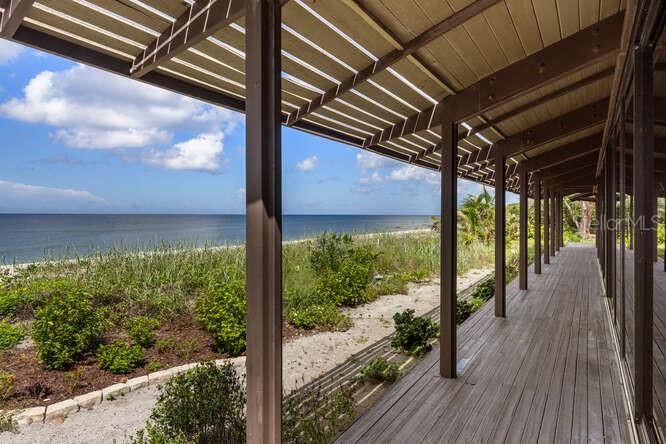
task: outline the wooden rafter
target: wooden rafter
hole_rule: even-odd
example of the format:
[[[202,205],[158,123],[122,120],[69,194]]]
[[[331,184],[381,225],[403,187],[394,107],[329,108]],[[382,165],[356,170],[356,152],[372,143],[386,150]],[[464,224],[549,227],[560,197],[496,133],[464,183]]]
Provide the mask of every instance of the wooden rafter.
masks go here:
[[[613,68],[609,68],[582,79],[556,91],[517,107],[493,119],[486,119],[486,122],[472,129],[471,132],[475,133],[479,133],[508,119],[512,118],[533,108],[543,104],[600,80],[605,78],[613,74]],[[428,148],[417,156],[417,158],[422,158],[431,154],[439,150],[439,145]],[[468,137],[467,132],[460,135],[459,141]]]
[[[605,120],[608,103],[608,99],[603,99],[594,103],[577,109],[527,129],[509,137],[491,146],[486,147],[471,154],[469,163],[476,163],[481,166],[485,166],[493,162],[494,158],[491,153],[501,149],[506,157],[512,157],[525,152],[538,146],[578,132],[582,130],[602,124]]]
[[[501,0],[477,0],[466,7],[436,24],[408,42],[401,45],[403,49],[397,48],[362,69],[355,74],[345,79],[339,84],[312,100],[306,105],[291,113],[287,121],[289,126],[340,96],[401,60],[412,55],[418,50],[458,26],[500,1]]]
[[[133,78],[141,77],[191,47],[243,16],[245,8],[245,0],[212,0],[208,2],[197,1],[191,4],[184,13],[179,16],[161,35],[153,40],[140,55],[135,58],[130,71]]]
[[[0,21],[0,36],[8,38],[12,38],[19,27],[35,1],[36,0],[6,0],[0,1],[0,5],[3,9],[2,17]]]
[[[568,160],[579,157],[599,149],[601,144],[601,133],[584,138],[534,157],[521,162],[529,171],[534,171],[559,164]]]
[[[619,46],[619,35],[621,31],[623,13],[619,13],[576,33],[496,72],[454,95],[448,97],[438,104],[421,111],[366,139],[364,145],[366,147],[435,127],[438,123],[445,109],[453,109],[459,121],[476,116],[503,104],[520,95],[528,93],[562,77],[598,62],[614,54]]]

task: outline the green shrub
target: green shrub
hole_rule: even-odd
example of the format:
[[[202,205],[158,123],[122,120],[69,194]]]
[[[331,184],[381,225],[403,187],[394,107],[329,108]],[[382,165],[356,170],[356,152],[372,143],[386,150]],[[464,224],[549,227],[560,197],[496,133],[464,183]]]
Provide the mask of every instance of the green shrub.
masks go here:
[[[62,278],[56,279],[43,279],[29,280],[13,288],[9,288],[0,290],[0,318],[11,318],[26,319],[32,317],[37,309],[52,297],[58,297],[67,293],[80,291],[80,286],[75,282],[71,280]]]
[[[329,300],[317,300],[312,293],[305,291],[287,291],[285,294],[285,317],[289,323],[298,328],[308,329],[319,328],[332,331],[344,331],[351,327],[351,321],[348,317],[341,313],[335,303]]]
[[[368,247],[362,247],[350,252],[341,262],[338,270],[325,270],[318,275],[314,291],[320,301],[334,301],[336,305],[352,307],[360,305],[369,301],[371,293],[366,291],[373,277],[376,256]]]
[[[474,310],[473,304],[468,300],[458,299],[456,302],[456,323],[460,324],[461,323],[471,316]]]
[[[0,371],[0,400],[5,400],[11,397],[15,393],[16,387],[16,378],[14,374],[10,372],[6,371]]]
[[[395,325],[395,333],[391,342],[392,346],[409,354],[415,356],[420,356],[431,349],[431,345],[428,343],[429,339],[437,336],[439,328],[437,324],[429,318],[415,317],[413,309],[408,309],[401,313],[395,313],[393,317]]]
[[[310,267],[317,273],[322,273],[328,271],[338,271],[344,258],[346,258],[353,244],[353,239],[348,233],[343,235],[327,232],[320,235],[315,239],[310,252]]]
[[[152,317],[142,316],[138,316],[130,319],[125,324],[125,328],[130,338],[137,344],[145,348],[148,348],[154,344],[155,340],[155,336],[154,332],[160,325],[160,321]]]
[[[477,286],[475,290],[472,295],[473,298],[478,298],[484,300],[482,301],[487,301],[491,299],[494,295],[495,285],[495,279],[491,278],[486,280]]]
[[[162,367],[162,365],[160,361],[158,360],[152,360],[146,365],[146,369],[150,372],[155,372],[161,369]]]
[[[79,355],[91,349],[97,342],[103,330],[103,324],[98,315],[91,305],[88,294],[80,290],[73,290],[58,294],[54,293],[46,304],[37,311],[32,330],[32,336],[36,346],[38,355],[43,364],[50,369],[63,369],[71,365]]]
[[[162,388],[145,430],[139,432],[131,441],[135,444],[184,443],[212,444],[217,443],[245,443],[245,411],[246,399],[244,383],[231,363],[218,368],[213,362],[207,362],[169,380]]]
[[[195,303],[196,317],[206,330],[214,336],[219,351],[234,356],[241,354],[246,348],[246,299],[244,281],[234,280],[232,281],[220,281],[212,284],[202,293],[196,299]]]
[[[178,342],[176,338],[172,337],[168,337],[166,338],[158,339],[155,344],[156,349],[159,354],[176,353],[177,348],[178,346]]]
[[[5,321],[0,321],[0,350],[3,350],[13,348],[17,344],[24,338],[26,334],[24,329],[18,326],[13,325]]]
[[[348,424],[352,421],[355,415],[354,400],[350,391],[342,388],[332,392],[324,393],[316,387],[308,390],[298,392],[283,403],[282,414],[282,442],[293,444],[312,443],[328,443]]]
[[[393,382],[396,380],[399,374],[399,370],[397,365],[389,362],[385,357],[377,357],[372,360],[360,370],[359,379],[364,380],[368,380],[380,382],[382,381]]]
[[[97,358],[100,368],[110,371],[115,374],[124,374],[128,373],[133,369],[141,365],[143,358],[143,349],[138,345],[129,345],[126,341],[118,340],[109,345],[101,345],[98,350]]]

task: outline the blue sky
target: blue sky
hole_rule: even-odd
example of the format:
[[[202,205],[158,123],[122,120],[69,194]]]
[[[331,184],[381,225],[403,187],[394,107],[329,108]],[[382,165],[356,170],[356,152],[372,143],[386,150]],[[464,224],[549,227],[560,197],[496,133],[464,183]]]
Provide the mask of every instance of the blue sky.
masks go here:
[[[244,115],[206,104],[0,40],[0,128],[3,138],[0,166],[0,212],[171,212],[244,213],[245,132]],[[439,210],[439,174],[398,162],[339,143],[283,127],[283,209],[285,214],[437,214]],[[481,191],[479,185],[459,179],[459,197]]]

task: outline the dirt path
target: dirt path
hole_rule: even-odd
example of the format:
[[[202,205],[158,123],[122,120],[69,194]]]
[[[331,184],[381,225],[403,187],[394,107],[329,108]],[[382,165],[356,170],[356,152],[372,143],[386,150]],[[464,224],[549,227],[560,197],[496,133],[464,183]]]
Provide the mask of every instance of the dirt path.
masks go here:
[[[344,332],[327,332],[296,339],[284,345],[283,358],[284,390],[289,392],[342,363],[351,355],[389,334],[393,331],[392,317],[395,312],[410,308],[422,315],[439,304],[439,283],[435,281],[424,285],[410,285],[408,295],[394,295],[384,296],[373,302],[360,307],[345,310],[353,321],[353,327]],[[44,443],[54,444],[123,443],[127,437],[143,427],[154,405],[157,391],[156,387],[148,387],[111,401],[103,402],[92,410],[74,413],[61,424],[35,424],[23,427],[18,434],[0,433],[0,442],[21,444]],[[492,270],[472,270],[458,280],[458,289],[464,289]]]

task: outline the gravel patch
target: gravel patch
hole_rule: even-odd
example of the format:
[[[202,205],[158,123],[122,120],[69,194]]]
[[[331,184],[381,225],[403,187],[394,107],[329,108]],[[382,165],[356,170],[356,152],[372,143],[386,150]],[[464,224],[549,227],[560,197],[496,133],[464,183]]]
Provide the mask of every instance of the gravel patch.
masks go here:
[[[284,390],[288,392],[307,383],[318,376],[344,362],[348,357],[393,332],[392,315],[397,312],[411,307],[418,314],[424,314],[439,305],[439,281],[424,284],[410,284],[408,294],[384,296],[371,303],[344,311],[353,319],[353,327],[344,332],[327,332],[297,338],[283,345],[283,357]],[[0,433],[0,442],[22,444],[44,443],[49,444],[109,443],[120,444],[145,425],[156,400],[157,386],[150,385],[128,393],[120,394],[112,401],[104,400],[90,410],[81,410],[51,423],[36,423],[21,426],[18,434]],[[458,290],[464,289],[491,271],[490,269],[471,270],[467,275],[458,279]],[[236,364],[243,365],[243,360],[239,359]]]

